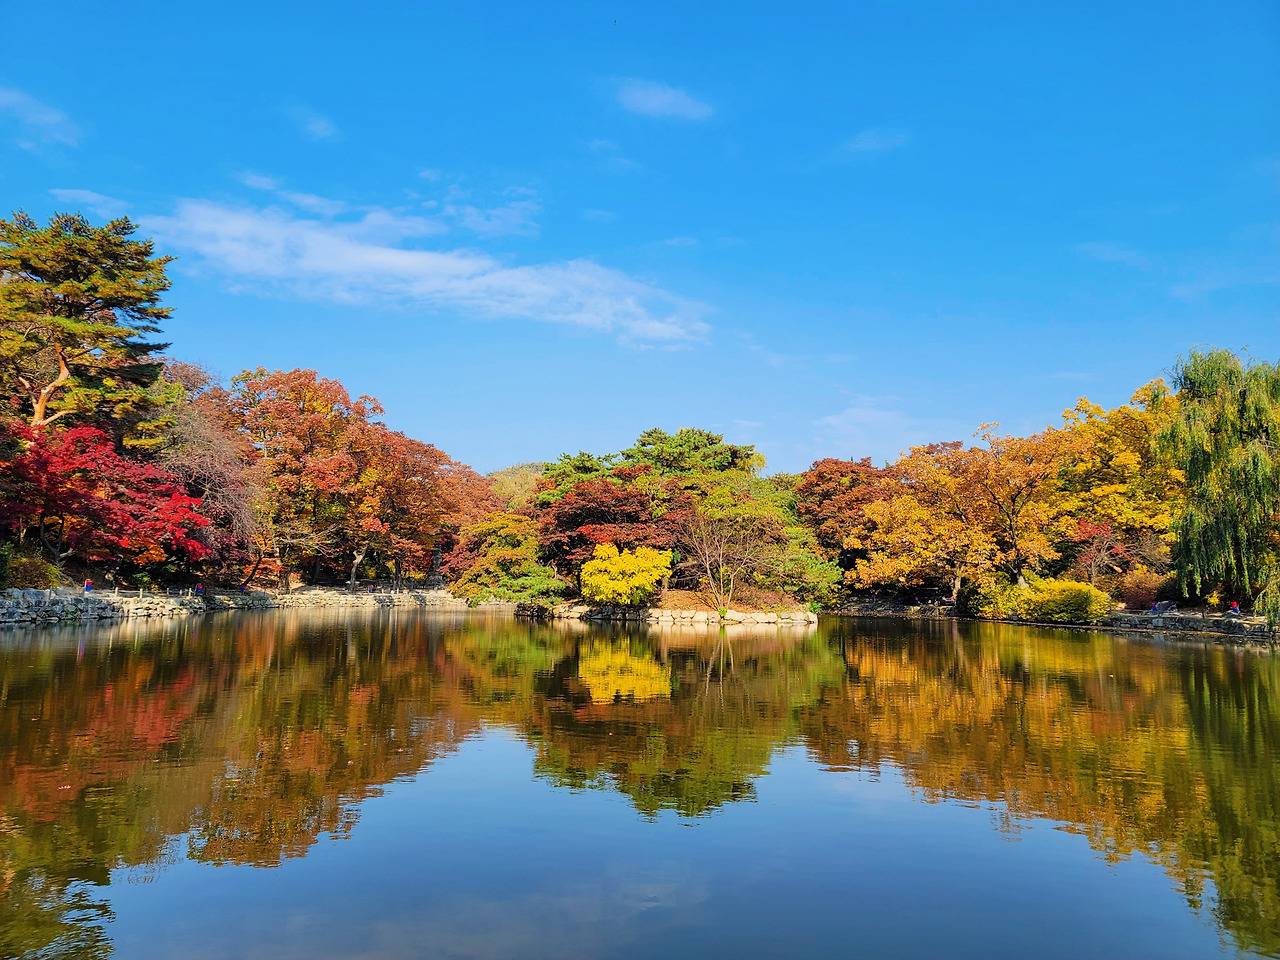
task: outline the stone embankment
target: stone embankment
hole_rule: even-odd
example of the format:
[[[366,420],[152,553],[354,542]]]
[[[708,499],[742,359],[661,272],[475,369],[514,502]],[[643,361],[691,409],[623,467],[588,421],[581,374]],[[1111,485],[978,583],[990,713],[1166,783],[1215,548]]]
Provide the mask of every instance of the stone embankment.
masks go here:
[[[1082,627],[1120,632],[1150,632],[1174,635],[1183,634],[1210,634],[1221,640],[1227,637],[1246,643],[1276,644],[1280,637],[1261,617],[1236,617],[1172,610],[1159,613],[1116,611],[1097,623],[1068,623],[1044,624],[1020,620],[998,621],[1033,626]],[[850,616],[899,617],[910,619],[956,619],[955,607],[949,604],[910,604],[884,598],[867,598],[852,601],[831,612]]]
[[[1109,616],[1101,625],[1109,629],[1131,631],[1155,631],[1177,633],[1205,633],[1230,636],[1249,642],[1273,643],[1277,642],[1277,635],[1262,618],[1250,617],[1233,617],[1186,612],[1146,613],[1131,613],[1117,612]]]
[[[734,624],[789,625],[816,624],[817,614],[804,610],[786,610],[774,612],[754,612],[727,610],[723,615],[715,611],[680,610],[673,609],[575,604],[565,602],[549,609],[522,605],[515,610],[518,616],[567,620],[654,624],[659,625],[711,625]]]
[[[465,601],[443,590],[418,590],[395,593],[354,593],[343,590],[309,588],[290,592],[254,591],[239,593],[174,594],[144,593],[83,592],[72,590],[13,589],[0,591],[0,625],[23,623],[181,617],[226,610],[408,608],[459,611],[471,609],[511,610],[511,604],[493,603],[470,609]]]

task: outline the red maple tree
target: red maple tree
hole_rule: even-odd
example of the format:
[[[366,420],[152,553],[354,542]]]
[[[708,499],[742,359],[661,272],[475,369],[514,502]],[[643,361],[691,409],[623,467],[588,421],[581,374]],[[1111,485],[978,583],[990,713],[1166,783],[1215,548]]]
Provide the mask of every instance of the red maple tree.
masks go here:
[[[140,565],[159,562],[172,555],[198,561],[210,552],[197,533],[209,523],[199,512],[200,500],[189,495],[179,478],[160,467],[121,456],[105,432],[89,426],[60,431],[10,421],[4,425],[6,455],[0,466],[6,480],[0,490],[0,523],[14,533],[20,542],[36,541],[55,560],[74,558],[88,562],[118,561]]]

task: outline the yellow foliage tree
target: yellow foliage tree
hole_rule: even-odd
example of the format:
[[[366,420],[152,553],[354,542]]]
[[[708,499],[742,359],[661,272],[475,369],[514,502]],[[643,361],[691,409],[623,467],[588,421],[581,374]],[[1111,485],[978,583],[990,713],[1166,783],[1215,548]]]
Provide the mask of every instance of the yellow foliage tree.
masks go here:
[[[1108,411],[1082,397],[1064,416],[1065,428],[1079,439],[1076,458],[1064,469],[1061,479],[1066,513],[1078,524],[1076,540],[1109,539],[1110,543],[1085,544],[1084,551],[1094,558],[1100,553],[1111,573],[1140,562],[1163,570],[1168,558],[1172,522],[1182,503],[1184,482],[1183,472],[1156,452],[1154,440],[1177,417],[1177,397],[1168,395],[1164,381],[1155,380],[1136,391],[1129,403]]]
[[[591,602],[611,604],[640,605],[651,599],[670,575],[672,566],[672,552],[645,547],[619,551],[614,544],[599,544],[594,551],[593,558],[585,563],[581,570],[581,588],[583,597]]]
[[[1059,489],[1058,474],[1073,458],[1082,440],[1068,430],[1049,430],[1027,437],[1000,436],[989,426],[979,433],[980,444],[969,446],[954,442],[917,447],[884,471],[883,495],[863,507],[864,520],[846,541],[846,548],[863,554],[851,572],[853,582],[865,587],[945,584],[954,599],[965,581],[989,580],[999,573],[1016,580],[1056,557],[1066,505]]]

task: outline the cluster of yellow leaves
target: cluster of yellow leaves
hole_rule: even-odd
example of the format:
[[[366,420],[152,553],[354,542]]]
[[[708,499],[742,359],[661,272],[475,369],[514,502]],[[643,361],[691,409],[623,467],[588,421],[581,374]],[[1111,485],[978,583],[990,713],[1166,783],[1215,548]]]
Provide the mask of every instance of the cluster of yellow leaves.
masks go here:
[[[1128,539],[1152,536],[1169,542],[1172,519],[1183,498],[1184,473],[1156,451],[1154,440],[1177,416],[1178,403],[1176,395],[1169,395],[1163,381],[1156,380],[1135,391],[1130,403],[1108,411],[1084,398],[1064,414],[1065,428],[1079,437],[1078,454],[1063,474],[1064,507],[1071,516],[1109,525]]]
[[[639,605],[652,598],[660,586],[672,573],[672,552],[646,547],[619,551],[614,544],[600,544],[595,548],[592,559],[586,562],[581,569],[581,591],[584,598],[591,602],[609,604]]]
[[[1001,437],[988,427],[979,434],[980,444],[940,443],[915,448],[883,472],[883,495],[864,506],[864,520],[844,544],[864,554],[851,571],[851,580],[862,586],[910,586],[932,581],[950,582],[957,589],[962,580],[984,579],[1000,570],[1013,576],[1057,556],[1054,533],[1067,509],[1056,482],[1061,468],[1076,455],[1081,439],[1066,430],[1050,430],[1028,437]]]
[[[1082,529],[1097,531],[1114,541],[1113,553],[1127,564],[1166,555],[1172,520],[1181,503],[1183,475],[1156,452],[1154,440],[1175,414],[1177,402],[1158,380],[1135,392],[1130,404],[1108,411],[1082,398],[1064,417],[1064,426],[1025,437],[1001,436],[988,426],[980,431],[972,445],[950,442],[916,447],[864,484],[877,489],[864,494],[856,516],[847,521],[843,547],[857,556],[845,577],[863,588],[944,585],[955,595],[962,583],[991,584],[997,579],[1016,580],[1078,550]],[[1108,553],[1104,569],[1120,570]]]

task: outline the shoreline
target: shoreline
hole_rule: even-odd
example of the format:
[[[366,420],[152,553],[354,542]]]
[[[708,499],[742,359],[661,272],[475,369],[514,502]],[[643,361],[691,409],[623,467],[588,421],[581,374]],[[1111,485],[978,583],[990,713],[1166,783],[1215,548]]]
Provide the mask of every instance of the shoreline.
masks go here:
[[[1169,638],[1180,642],[1191,641],[1210,642],[1225,646],[1248,647],[1275,652],[1280,651],[1280,632],[1268,629],[1265,623],[1219,617],[1202,617],[1198,614],[1170,613],[1155,615],[1116,612],[1098,623],[1072,622],[1057,622],[963,617],[930,605],[892,609],[878,605],[872,609],[847,608],[822,612],[824,616],[875,619],[910,620],[936,622],[958,622],[1096,631],[1119,635]]]
[[[445,590],[408,590],[397,593],[354,593],[339,589],[305,587],[290,592],[252,591],[241,593],[208,592],[202,595],[107,591],[86,593],[72,589],[11,589],[0,591],[0,627],[141,619],[169,619],[232,611],[323,609],[378,609],[409,608],[459,612],[471,610],[515,610],[515,604],[494,602],[472,606]]]
[[[171,619],[234,611],[415,609],[448,612],[509,612],[519,619],[567,622],[702,627],[813,627],[820,616],[807,610],[759,611],[707,611],[562,603],[550,609],[494,600],[473,606],[444,589],[375,593],[352,593],[342,589],[303,587],[288,593],[264,590],[241,593],[172,594],[106,591],[87,593],[72,589],[0,589],[0,628],[118,621],[136,619]],[[822,611],[821,617],[967,622],[1105,632],[1120,635],[1154,636],[1280,651],[1280,632],[1269,630],[1264,622],[1173,611],[1160,614],[1115,612],[1099,623],[987,620],[957,616],[949,606],[898,604],[875,600]]]
[[[731,625],[812,625],[817,623],[818,615],[808,610],[794,609],[775,611],[742,611],[728,608],[723,614],[718,611],[689,610],[657,607],[632,607],[613,605],[593,605],[578,603],[561,603],[549,608],[523,604],[516,606],[516,616],[524,619],[537,620],[651,624],[656,625],[704,625],[708,626]]]

